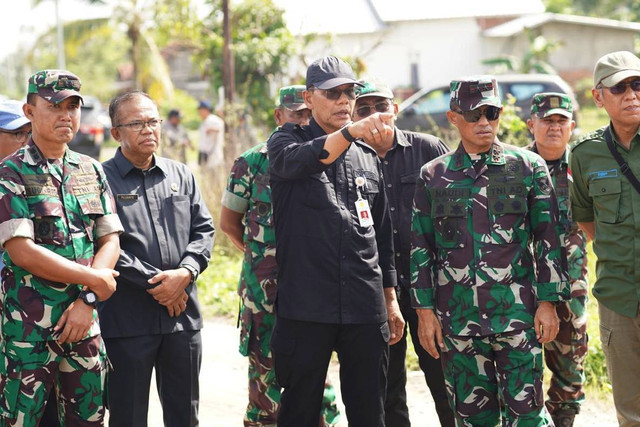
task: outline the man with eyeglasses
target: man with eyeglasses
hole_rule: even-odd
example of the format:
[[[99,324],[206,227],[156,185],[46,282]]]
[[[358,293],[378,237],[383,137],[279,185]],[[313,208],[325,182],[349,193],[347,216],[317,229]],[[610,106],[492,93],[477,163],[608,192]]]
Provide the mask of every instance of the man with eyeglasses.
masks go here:
[[[570,211],[569,196],[570,176],[568,166],[568,144],[575,125],[573,118],[573,103],[570,97],[563,93],[545,92],[532,96],[531,115],[527,122],[528,127],[534,138],[534,142],[527,148],[541,156],[547,164],[558,200],[561,232],[567,255],[567,265],[571,291],[571,299],[556,306],[559,322],[559,332],[554,340],[544,344],[544,358],[547,366],[552,374],[546,405],[556,426],[571,427],[585,397],[583,386],[585,380],[584,365],[588,348],[587,335],[587,318],[586,307],[588,288],[587,254],[586,249],[587,239],[584,233],[572,219]]]
[[[219,227],[244,254],[238,290],[241,300],[239,316],[240,338],[239,352],[249,359],[249,401],[244,419],[244,426],[276,425],[281,391],[276,379],[272,352],[269,345],[275,320],[274,305],[277,281],[276,246],[268,168],[269,163],[266,143],[261,143],[242,154],[235,160],[223,195]],[[307,126],[312,114],[303,100],[304,85],[294,85],[280,88],[273,114],[277,127],[290,123]],[[340,419],[335,399],[335,391],[327,380],[323,397],[322,416],[317,425],[333,425]]]
[[[597,61],[594,71],[594,86],[592,93],[596,106],[605,109],[610,119],[609,125],[584,136],[572,146],[570,160],[573,184],[570,188],[571,205],[573,218],[593,241],[593,248],[598,261],[593,294],[598,301],[602,347],[605,355],[619,424],[623,426],[640,425],[640,316],[638,310],[640,299],[640,255],[637,242],[640,230],[637,218],[640,213],[640,185],[637,181],[640,176],[640,59],[632,52],[620,51],[606,54]]]
[[[554,303],[570,297],[565,272],[566,259],[558,233],[558,206],[545,162],[540,156],[530,151],[501,143],[496,138],[502,106],[496,80],[489,76],[478,76],[452,81],[448,120],[460,132],[461,142],[454,152],[427,163],[422,169],[416,187],[413,212],[411,265],[412,283],[412,304],[419,314],[419,341],[434,358],[441,357],[449,399],[459,425],[551,425],[552,421],[543,402],[542,383],[543,365],[541,344],[553,341],[558,331],[558,320]]]
[[[358,121],[377,113],[394,113],[389,125],[394,129],[393,133],[385,135],[378,144],[366,137],[363,140],[375,149],[381,161],[386,184],[386,194],[389,201],[391,217],[394,229],[395,260],[398,284],[397,296],[402,315],[409,327],[419,363],[431,392],[440,421],[443,426],[454,426],[454,417],[448,401],[440,362],[432,357],[420,346],[417,334],[418,324],[417,314],[411,307],[409,292],[410,286],[410,267],[411,217],[415,185],[421,167],[426,163],[449,151],[445,143],[434,136],[401,130],[395,127],[395,117],[399,106],[393,101],[394,95],[390,88],[379,79],[368,79],[359,81],[363,86],[356,87],[356,99],[354,120]],[[389,426],[399,427],[411,425],[407,406],[405,361],[407,348],[406,329],[401,340],[390,347],[385,406],[385,423]]]
[[[113,269],[119,253],[118,235],[123,228],[115,212],[115,205],[101,165],[89,157],[69,150],[67,146],[79,128],[82,98],[80,94],[81,82],[77,76],[67,70],[42,70],[29,77],[27,101],[21,108],[33,127],[31,137],[25,146],[6,157],[0,165],[0,244],[5,250],[2,277],[0,376],[0,425],[36,426],[41,422],[49,396],[55,392],[58,404],[57,411],[62,425],[74,426],[104,425],[103,392],[107,360],[97,320],[96,301],[109,299],[115,289],[117,272]]]
[[[18,149],[26,144],[31,130],[31,123],[24,115],[22,109],[23,103],[18,101],[10,100],[0,103],[0,159],[3,159],[14,152]]]
[[[314,427],[318,425],[325,379],[332,352],[336,349],[340,362],[341,388],[349,424],[356,426],[384,426],[384,400],[389,345],[402,338],[404,324],[395,296],[396,277],[391,222],[380,163],[375,151],[361,141],[365,135],[378,143],[385,136],[392,133],[392,113],[377,113],[355,123],[351,122],[355,99],[354,85],[359,84],[350,66],[332,55],[315,61],[308,66],[304,99],[313,114],[309,126],[286,124],[272,135],[267,143],[277,245],[278,282],[276,290],[276,321],[271,341],[277,381],[283,387],[278,427]]]
[[[185,164],[155,155],[161,138],[161,121],[156,104],[145,92],[134,91],[118,95],[110,102],[109,113],[112,123],[111,135],[121,144],[113,158],[104,163],[104,169],[115,196],[118,212],[124,227],[120,240],[121,249],[116,268],[120,273],[117,289],[112,298],[98,305],[100,324],[109,359],[113,366],[107,377],[108,390],[109,422],[112,426],[146,426],[151,376],[154,369],[166,426],[198,426],[199,374],[202,356],[201,330],[203,321],[197,297],[196,277],[208,266],[214,239],[214,228],[211,216],[201,195],[194,176]]]

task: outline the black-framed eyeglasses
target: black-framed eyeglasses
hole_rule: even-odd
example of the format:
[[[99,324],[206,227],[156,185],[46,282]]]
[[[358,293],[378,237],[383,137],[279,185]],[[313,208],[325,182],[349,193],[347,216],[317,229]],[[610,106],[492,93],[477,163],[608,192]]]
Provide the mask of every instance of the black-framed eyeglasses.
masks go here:
[[[363,118],[368,116],[376,112],[382,113],[390,111],[391,103],[387,100],[380,102],[373,105],[364,105],[357,108],[356,111],[357,116]]]
[[[469,123],[473,123],[478,122],[483,115],[487,118],[488,121],[493,121],[499,118],[500,114],[501,108],[494,106],[487,106],[484,110],[480,108],[477,108],[473,110],[463,112],[459,110],[451,110],[463,116],[464,120]]]
[[[626,92],[628,85],[635,92],[640,92],[640,78],[627,83],[621,82],[613,86],[609,87],[600,84],[600,88],[605,88],[609,90],[612,94],[617,95],[622,94]]]
[[[24,131],[12,131],[0,130],[0,133],[8,134],[13,135],[17,143],[21,144],[27,141],[27,140],[29,136],[30,132]]]
[[[352,86],[351,88],[341,89],[336,88],[326,89],[321,89],[315,88],[313,89],[321,91],[326,98],[330,100],[336,100],[340,99],[343,93],[346,95],[349,100],[355,100],[356,98],[355,90]]]
[[[152,130],[156,130],[163,122],[163,120],[155,118],[147,121],[136,121],[124,124],[117,125],[116,127],[126,127],[133,131],[141,132],[147,126]]]

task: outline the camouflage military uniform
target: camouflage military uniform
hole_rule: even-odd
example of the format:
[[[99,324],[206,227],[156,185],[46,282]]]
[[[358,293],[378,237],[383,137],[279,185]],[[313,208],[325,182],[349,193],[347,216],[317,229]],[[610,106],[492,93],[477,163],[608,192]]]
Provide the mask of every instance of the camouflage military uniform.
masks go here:
[[[560,321],[559,332],[555,340],[544,345],[544,355],[547,366],[552,373],[546,404],[550,412],[569,407],[579,411],[580,403],[584,401],[583,385],[584,381],[584,364],[588,348],[586,303],[588,295],[588,274],[587,267],[586,236],[571,219],[569,196],[568,151],[557,163],[547,162],[555,190],[559,207],[559,213],[567,255],[568,273],[571,286],[571,300],[555,306]],[[531,150],[536,151],[534,145]]]
[[[542,351],[533,328],[537,301],[554,301],[567,298],[569,293],[563,274],[566,261],[557,232],[558,210],[546,166],[539,155],[495,141],[487,154],[469,156],[461,143],[456,151],[430,162],[422,168],[416,187],[412,227],[412,305],[416,308],[434,308],[441,323],[446,347],[441,356],[451,404],[460,425],[496,425],[502,411],[503,425],[549,425],[551,421],[543,405],[542,382]]]
[[[55,282],[35,276],[13,263],[6,251],[2,282],[2,339],[0,346],[0,425],[14,425],[35,426],[42,415],[49,392],[55,383],[62,419],[62,425],[102,425],[104,415],[103,396],[106,356],[94,310],[94,321],[86,337],[79,342],[59,345],[52,330],[69,305],[79,297],[81,285]],[[67,150],[62,161],[47,161],[36,146],[31,139],[26,146],[4,160],[0,165],[0,244],[14,237],[32,238],[37,244],[63,257],[86,266],[91,266],[95,249],[94,242],[102,236],[121,231],[122,227],[115,213],[113,198],[100,165],[86,156]]]
[[[259,144],[241,155],[233,165],[222,204],[231,210],[245,214],[245,250],[238,290],[242,302],[239,319],[241,329],[239,352],[249,358],[249,403],[245,417],[245,425],[252,426],[275,425],[280,398],[281,390],[276,381],[270,344],[275,319],[274,310],[275,291],[277,276],[277,266],[275,256],[275,233],[273,225],[266,144]],[[331,386],[327,385],[323,402],[323,415],[327,424],[332,424],[338,421],[339,414],[335,402],[335,395]]]

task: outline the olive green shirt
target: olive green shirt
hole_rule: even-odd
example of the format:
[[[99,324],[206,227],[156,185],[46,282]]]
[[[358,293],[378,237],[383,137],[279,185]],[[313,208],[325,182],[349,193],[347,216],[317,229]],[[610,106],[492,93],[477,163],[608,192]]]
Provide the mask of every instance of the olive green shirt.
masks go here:
[[[640,195],[622,173],[616,161],[608,150],[604,132],[609,130],[605,127],[588,134],[572,145],[570,160],[570,169],[573,180],[570,190],[571,205],[573,218],[576,222],[595,222],[595,233],[593,248],[597,257],[595,285],[592,292],[598,301],[618,314],[630,317],[636,317],[640,300]],[[640,135],[637,134],[632,140],[628,151],[618,143],[614,136],[617,150],[628,164],[636,177],[640,177]]]

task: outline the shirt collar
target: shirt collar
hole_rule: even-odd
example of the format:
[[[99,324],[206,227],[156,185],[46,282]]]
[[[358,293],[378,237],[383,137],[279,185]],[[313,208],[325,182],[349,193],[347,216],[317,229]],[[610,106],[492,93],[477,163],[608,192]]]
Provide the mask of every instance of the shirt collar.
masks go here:
[[[35,143],[31,136],[24,149],[24,159],[27,164],[34,166],[41,164],[46,164],[47,160],[44,156],[39,148]],[[63,156],[63,163],[65,162],[76,165],[81,163],[81,159],[79,154],[65,147],[65,152]]]
[[[133,170],[140,170],[133,165],[122,153],[121,147],[118,147],[114,159],[115,164],[119,172],[121,177],[124,178]],[[167,163],[166,159],[159,157],[154,154],[152,162],[153,164],[149,170],[150,171],[158,170],[167,176]]]
[[[461,141],[453,155],[453,164],[450,169],[457,170],[462,170],[471,167],[472,163],[469,155],[464,148],[464,146]],[[485,164],[490,165],[505,165],[504,149],[503,145],[496,139],[492,144],[486,159]]]
[[[563,164],[568,164],[568,149],[565,149],[564,153],[563,154],[560,159],[561,160]],[[532,151],[537,154],[539,154],[535,140],[532,145],[528,148]]]

